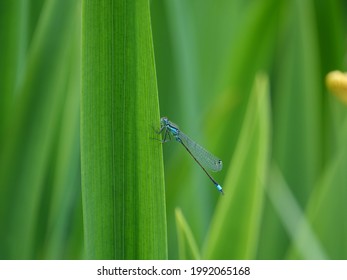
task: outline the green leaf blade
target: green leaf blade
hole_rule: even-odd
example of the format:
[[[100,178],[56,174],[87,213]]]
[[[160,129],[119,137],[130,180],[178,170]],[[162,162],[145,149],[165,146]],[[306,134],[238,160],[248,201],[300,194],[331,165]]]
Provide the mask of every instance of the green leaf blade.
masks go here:
[[[203,258],[208,259],[251,259],[255,258],[264,196],[264,185],[268,164],[270,137],[270,118],[268,84],[267,77],[263,75],[259,75],[256,80],[250,100],[243,127],[235,153],[229,169],[226,181],[224,185],[225,192],[225,196],[220,198],[215,214],[210,227],[210,231],[205,243],[205,247]]]
[[[83,1],[82,46],[83,51],[82,60],[83,69],[82,76],[81,146],[82,156],[82,187],[86,250],[86,257],[94,259],[167,259],[166,230],[163,167],[161,145],[155,138],[153,127],[159,126],[159,113],[148,0],[133,2],[124,1],[101,1],[96,4],[92,1]]]
[[[176,208],[175,213],[176,226],[178,239],[179,255],[181,260],[186,259],[194,259],[196,260],[201,259],[201,254],[191,229],[184,216],[181,210],[182,209]]]

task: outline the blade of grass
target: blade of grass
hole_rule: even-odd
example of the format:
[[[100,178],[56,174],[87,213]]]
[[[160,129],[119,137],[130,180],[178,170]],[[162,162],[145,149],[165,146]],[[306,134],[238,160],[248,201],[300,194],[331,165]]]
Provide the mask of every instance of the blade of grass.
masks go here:
[[[92,1],[84,0],[82,6],[82,73],[81,140],[82,188],[86,259],[167,259],[166,222],[162,152],[160,143],[151,138],[157,138],[152,127],[159,127],[159,111],[148,0],[132,1]]]
[[[182,213],[181,209],[177,208],[176,209],[175,211],[176,225],[178,240],[179,254],[179,259],[183,260],[186,259],[194,259],[196,260],[201,259],[200,252],[192,232],[187,222]]]
[[[263,204],[264,191],[263,187],[268,165],[269,150],[270,142],[270,117],[268,81],[266,76],[262,75],[258,75],[255,81],[243,126],[235,153],[229,168],[226,181],[223,186],[225,189],[225,196],[220,198],[210,226],[209,234],[206,240],[203,254],[203,258],[208,259],[250,259],[255,258],[256,251]]]
[[[79,225],[83,230],[82,221],[82,214],[79,217],[81,221],[77,222],[79,216],[74,213],[82,213],[81,206],[80,171],[80,139],[79,135],[80,115],[79,105],[81,88],[80,81],[81,73],[80,71],[81,67],[80,54],[81,44],[79,35],[81,31],[80,25],[80,21],[78,21],[74,24],[75,30],[72,40],[72,44],[70,73],[67,89],[67,95],[63,110],[61,125],[57,147],[57,154],[54,163],[54,172],[52,182],[52,193],[49,208],[48,225],[47,225],[44,250],[43,254],[45,259],[62,259],[68,257],[67,251],[71,249],[66,244],[66,240],[69,239],[71,232],[75,229],[75,225]],[[79,252],[74,252],[71,256],[76,256]],[[83,240],[83,235],[76,240]]]
[[[291,240],[292,246],[298,254],[299,258],[308,259],[326,259],[327,257],[326,253],[321,243],[312,228],[308,219],[293,194],[290,188],[285,181],[278,167],[272,166],[270,173],[269,184],[267,189],[267,193],[287,232]]]
[[[347,194],[346,188],[347,182],[346,174],[347,162],[347,149],[346,145],[341,145],[339,150],[332,159],[322,175],[309,201],[307,209],[307,216],[311,223],[313,228],[325,249],[330,259],[347,259],[347,221],[345,217],[347,210],[346,200]],[[347,138],[347,117],[341,130],[340,127],[340,141],[346,144]],[[301,253],[291,248],[289,257],[299,258],[303,257]],[[304,229],[300,229],[300,237],[301,242],[306,242]]]
[[[289,186],[294,187],[293,191],[302,207],[304,206],[316,180],[321,166],[321,138],[320,123],[321,109],[320,102],[321,96],[318,58],[317,37],[314,27],[315,22],[312,1],[303,1],[297,0],[290,2],[288,20],[284,29],[286,30],[279,52],[280,60],[278,75],[274,88],[275,93],[274,98],[274,125],[276,132],[274,136],[274,156],[287,181]],[[292,108],[296,108],[294,115]],[[288,42],[288,36],[292,39]]]

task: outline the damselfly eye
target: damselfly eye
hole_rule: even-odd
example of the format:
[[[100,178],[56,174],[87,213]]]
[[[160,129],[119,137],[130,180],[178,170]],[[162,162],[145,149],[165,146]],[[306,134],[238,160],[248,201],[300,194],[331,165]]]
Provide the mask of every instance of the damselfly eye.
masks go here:
[[[164,125],[168,124],[168,118],[166,117],[162,117],[160,121],[162,125]]]

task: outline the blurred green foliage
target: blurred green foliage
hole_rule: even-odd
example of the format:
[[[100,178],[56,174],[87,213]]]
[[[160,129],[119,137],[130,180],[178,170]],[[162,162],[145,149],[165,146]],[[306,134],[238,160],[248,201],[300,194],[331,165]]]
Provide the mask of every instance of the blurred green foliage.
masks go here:
[[[347,106],[325,89],[324,78],[329,71],[346,69],[346,3],[342,0],[321,1],[305,0],[282,1],[272,0],[255,1],[247,0],[151,0],[150,5],[157,79],[161,114],[167,116],[192,138],[223,160],[223,171],[214,175],[225,191],[225,197],[220,195],[202,171],[181,146],[173,142],[164,145],[168,246],[169,259],[185,258],[260,259],[347,259],[347,253],[347,176]],[[0,259],[74,259],[84,258],[81,188],[79,119],[81,63],[81,0],[3,0],[0,6]]]

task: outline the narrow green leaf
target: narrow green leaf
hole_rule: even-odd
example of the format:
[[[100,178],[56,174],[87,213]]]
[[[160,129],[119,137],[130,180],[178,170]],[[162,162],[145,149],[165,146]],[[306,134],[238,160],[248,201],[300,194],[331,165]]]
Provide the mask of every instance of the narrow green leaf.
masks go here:
[[[296,0],[290,2],[288,10],[288,20],[284,28],[283,37],[281,41],[280,60],[278,60],[278,77],[275,81],[274,89],[277,93],[274,97],[274,131],[274,156],[289,186],[295,188],[293,191],[301,206],[304,206],[318,176],[321,166],[321,129],[320,125],[321,107],[321,95],[318,57],[317,36],[315,32],[314,11],[312,1],[304,1]]]
[[[90,259],[167,259],[166,221],[163,168],[161,144],[152,138],[157,138],[153,129],[159,127],[159,110],[148,0],[130,1],[114,1],[108,0],[98,1],[84,0],[82,6],[82,88],[81,121],[82,191],[86,257]]]
[[[72,39],[71,64],[71,71],[67,87],[67,95],[64,106],[61,119],[61,127],[59,131],[59,136],[57,147],[57,154],[54,163],[54,173],[52,181],[52,189],[51,200],[49,204],[49,212],[45,240],[43,256],[44,259],[61,259],[75,257],[82,257],[80,248],[83,244],[82,219],[82,214],[80,176],[80,139],[79,135],[80,119],[80,112],[79,108],[81,87],[80,81],[81,71],[80,49],[81,45],[80,38],[81,26],[76,22],[74,35]],[[76,239],[82,241],[76,242],[75,246],[66,246],[66,240],[71,238],[71,233],[79,226],[80,228],[80,236]]]
[[[182,213],[181,209],[177,208],[176,207],[175,213],[177,232],[178,239],[179,255],[179,259],[183,260],[186,259],[197,259],[195,260],[201,259],[200,252],[192,232],[187,222]]]
[[[266,175],[268,163],[270,140],[270,117],[268,79],[265,75],[257,76],[251,96],[242,130],[240,135],[235,153],[229,168],[226,181],[223,186],[225,190],[225,196],[221,197],[220,199],[211,224],[209,234],[206,240],[203,258],[208,259],[250,259],[255,258],[256,251],[263,204],[264,190],[264,182]]]
[[[306,214],[317,236],[326,250],[327,256],[315,256],[320,259],[330,258],[328,259],[347,259],[347,221],[345,217],[347,210],[346,198],[347,192],[346,188],[347,182],[346,172],[347,168],[347,145],[341,145],[339,152],[335,155],[326,168],[313,193],[308,204]],[[347,118],[340,132],[340,142],[346,143],[347,139]],[[302,243],[307,242],[305,232],[305,228],[298,228],[298,238]],[[305,258],[304,254],[296,249],[292,246],[291,257],[296,258]]]
[[[292,246],[301,258],[308,259],[326,259],[327,256],[322,245],[316,235],[310,223],[293,194],[290,188],[285,181],[278,167],[273,166],[270,172],[269,185],[267,189],[268,196],[283,224],[291,240]],[[293,257],[297,259],[298,257]]]

